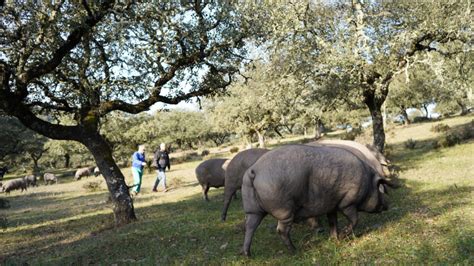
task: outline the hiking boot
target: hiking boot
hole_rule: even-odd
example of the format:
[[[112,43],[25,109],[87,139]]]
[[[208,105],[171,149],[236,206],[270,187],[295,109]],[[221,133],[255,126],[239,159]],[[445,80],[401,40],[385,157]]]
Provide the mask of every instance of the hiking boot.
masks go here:
[[[156,188],[155,188],[151,190],[153,191],[151,192],[158,192]]]

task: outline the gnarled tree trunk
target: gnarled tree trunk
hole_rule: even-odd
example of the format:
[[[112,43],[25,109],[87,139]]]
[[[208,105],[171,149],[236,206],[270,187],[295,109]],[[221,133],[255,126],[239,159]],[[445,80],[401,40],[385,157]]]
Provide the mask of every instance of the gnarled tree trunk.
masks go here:
[[[133,201],[129,192],[129,188],[125,182],[124,176],[115,162],[112,156],[112,152],[106,141],[98,133],[94,133],[88,137],[84,143],[92,154],[106,182],[109,192],[110,192],[112,201],[114,205],[113,209],[116,226],[127,224],[137,219],[134,210]]]
[[[460,108],[461,108],[461,112],[460,115],[463,116],[468,114],[469,113],[469,109],[466,106],[466,105],[461,102],[462,101],[457,100],[457,103]]]
[[[70,164],[70,156],[67,152],[64,156],[64,161],[65,159],[64,163],[64,167],[66,168],[69,168]]]
[[[375,89],[369,89],[364,92],[364,102],[369,109],[371,116],[372,120],[373,134],[373,145],[383,154],[385,143],[385,137],[383,115],[382,110],[382,106],[386,98],[386,94],[379,96],[375,96]],[[388,90],[385,91],[388,93]]]
[[[321,138],[324,130],[324,127],[322,122],[320,118],[316,118],[315,121],[315,139],[317,139]]]
[[[408,114],[405,107],[401,107],[401,113],[404,119],[404,124],[408,125],[412,123],[411,122],[408,116]]]

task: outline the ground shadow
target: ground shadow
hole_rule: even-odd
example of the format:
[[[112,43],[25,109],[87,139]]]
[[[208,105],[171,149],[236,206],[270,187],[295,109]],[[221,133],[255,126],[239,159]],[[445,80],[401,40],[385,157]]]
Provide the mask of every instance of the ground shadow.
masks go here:
[[[237,255],[242,243],[243,231],[239,225],[244,217],[240,200],[233,203],[229,211],[228,222],[223,223],[219,220],[223,197],[222,190],[213,190],[211,194],[210,202],[203,201],[199,192],[178,202],[156,205],[135,209],[140,221],[120,228],[113,228],[110,213],[93,215],[56,222],[53,227],[46,225],[23,229],[16,233],[25,236],[41,235],[43,238],[36,238],[12,252],[5,253],[0,256],[0,263],[69,264],[134,262],[170,264],[180,263],[190,264],[230,262],[242,258]],[[449,210],[459,208],[469,203],[468,198],[474,191],[474,186],[454,187],[418,192],[414,189],[424,185],[420,182],[410,181],[410,189],[405,186],[391,193],[392,209],[382,214],[361,214],[360,223],[355,232],[358,237],[395,223],[409,214],[424,219],[438,216]],[[271,259],[277,251],[285,249],[275,231],[275,220],[268,216],[257,231],[252,249],[257,259],[262,260]],[[305,251],[316,248],[323,242],[329,241],[328,229],[315,238],[307,226],[298,225],[293,228],[293,239],[298,249],[296,256],[301,256]],[[84,199],[93,201],[94,195],[88,199],[80,197],[70,199],[69,206]],[[460,247],[461,256],[466,256],[465,248]],[[436,198],[436,204],[426,200]],[[457,200],[451,199],[454,192]],[[94,204],[91,210],[100,206]],[[45,213],[45,217],[53,214]],[[343,225],[345,219],[340,218]],[[281,256],[286,256],[286,250]],[[429,253],[436,251],[425,250]]]

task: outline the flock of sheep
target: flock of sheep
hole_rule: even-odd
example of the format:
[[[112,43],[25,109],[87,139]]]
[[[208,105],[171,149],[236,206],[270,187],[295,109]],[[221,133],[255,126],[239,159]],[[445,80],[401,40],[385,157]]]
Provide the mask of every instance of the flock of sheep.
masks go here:
[[[0,168],[1,173],[0,178],[0,186],[3,192],[8,194],[14,190],[21,190],[21,192],[26,191],[28,186],[37,186],[38,178],[34,175],[27,175],[24,177],[10,180],[3,185],[1,182],[3,178],[3,176],[7,171],[7,167]],[[89,176],[93,175],[97,177],[100,173],[98,167],[92,166],[93,167],[88,167],[77,169],[75,173],[75,180],[79,180],[83,177]],[[52,184],[58,184],[58,179],[56,175],[52,173],[44,173],[43,178],[45,185]]]
[[[300,145],[287,145],[273,150],[261,149],[251,149],[240,152],[232,160],[220,159],[212,159],[202,162],[195,170],[197,179],[202,187],[203,199],[208,200],[207,194],[210,187],[224,187],[224,207],[220,218],[225,222],[230,202],[237,190],[241,189],[243,206],[246,218],[245,225],[245,238],[242,250],[243,255],[250,256],[250,248],[254,232],[264,217],[269,214],[278,220],[277,231],[289,250],[295,249],[290,237],[291,223],[305,221],[313,228],[319,227],[318,217],[326,215],[330,226],[330,237],[341,238],[351,234],[358,221],[358,211],[377,213],[388,209],[387,187],[398,187],[388,179],[390,172],[388,168],[388,161],[381,153],[374,149],[353,141],[335,140],[326,140]],[[340,211],[349,221],[349,225],[339,233],[337,226],[337,215]]]

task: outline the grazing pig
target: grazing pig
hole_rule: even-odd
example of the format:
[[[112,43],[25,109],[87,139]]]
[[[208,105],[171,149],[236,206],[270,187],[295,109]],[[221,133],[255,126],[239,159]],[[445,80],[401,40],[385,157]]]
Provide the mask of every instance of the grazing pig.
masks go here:
[[[93,173],[95,177],[99,176],[101,174],[99,168],[97,167],[95,167],[93,171]]]
[[[25,183],[26,181],[27,186],[37,186],[37,179],[35,175],[28,175],[24,177]]]
[[[314,147],[306,145],[288,145],[266,153],[252,166],[247,170],[243,178],[242,193],[243,204],[246,215],[246,227],[245,238],[242,253],[250,257],[250,247],[253,235],[264,216],[269,213],[278,220],[277,231],[288,249],[294,250],[289,234],[293,222],[326,214],[329,220],[331,236],[337,237],[337,211],[341,211],[350,222],[343,232],[348,235],[356,225],[358,220],[358,211],[373,213],[387,210],[388,204],[384,197],[385,185],[391,185],[387,180],[379,176],[375,170],[348,150],[336,147]]]
[[[243,176],[246,170],[251,166],[264,154],[270,150],[267,149],[255,148],[242,151],[236,155],[231,159],[226,168],[225,176],[224,197],[224,206],[221,217],[222,221],[226,221],[227,211],[233,196],[235,195],[236,191],[241,189]]]
[[[345,140],[321,140],[314,142],[308,143],[305,145],[316,146],[328,146],[344,148],[355,155],[360,159],[364,161],[373,168],[374,168],[381,177],[387,177],[391,174],[387,167],[388,162],[384,156],[379,152],[370,149],[366,146],[357,142],[353,141]]]
[[[8,194],[13,190],[17,190],[21,189],[21,192],[23,192],[23,190],[27,191],[27,186],[26,181],[22,178],[17,178],[19,179],[15,179],[8,182],[3,186],[3,191]]]
[[[55,182],[57,185],[58,181],[57,178],[54,174],[50,173],[45,173],[43,177],[44,177],[44,179],[45,185],[49,184],[51,182]]]
[[[225,182],[225,172],[224,165],[227,159],[210,159],[205,161],[198,165],[195,171],[197,179],[198,179],[199,183],[202,187],[203,198],[207,201],[209,201],[207,194],[210,187],[216,187],[216,188],[224,186]]]
[[[92,167],[88,167],[77,169],[76,173],[75,174],[75,180],[79,180],[83,177],[87,177],[91,176],[94,172],[95,167],[93,165]]]

